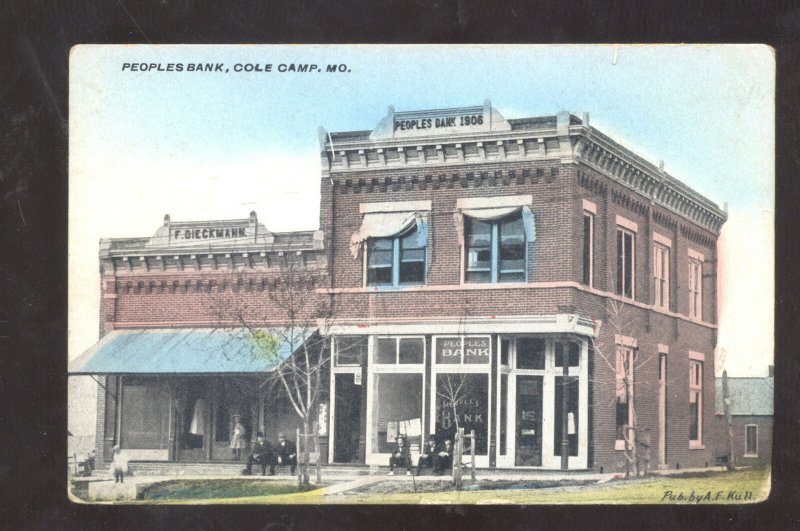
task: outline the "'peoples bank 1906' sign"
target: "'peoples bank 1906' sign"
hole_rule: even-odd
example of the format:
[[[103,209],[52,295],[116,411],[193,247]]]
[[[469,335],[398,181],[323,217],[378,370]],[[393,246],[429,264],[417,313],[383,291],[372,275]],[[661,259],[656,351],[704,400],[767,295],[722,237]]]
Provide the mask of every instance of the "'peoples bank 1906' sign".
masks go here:
[[[435,355],[437,364],[489,364],[491,355],[491,340],[490,336],[456,336],[452,337],[436,337]]]
[[[479,126],[484,124],[484,119],[483,114],[466,114],[468,115],[425,118],[403,119],[395,119],[394,124],[394,130],[396,136],[398,131],[420,131],[428,129],[455,128],[466,128]]]
[[[418,111],[395,112],[394,107],[389,107],[387,114],[369,136],[372,140],[441,136],[497,131],[506,131],[511,129],[511,125],[503,118],[498,111],[492,108],[491,103],[487,100],[483,106],[477,106]]]

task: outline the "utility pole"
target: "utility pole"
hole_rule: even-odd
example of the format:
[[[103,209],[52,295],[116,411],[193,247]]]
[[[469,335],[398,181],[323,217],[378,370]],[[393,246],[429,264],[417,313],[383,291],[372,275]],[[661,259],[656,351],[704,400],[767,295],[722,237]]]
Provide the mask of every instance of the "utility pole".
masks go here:
[[[562,349],[561,353],[562,361],[562,373],[561,420],[561,470],[568,470],[569,447],[568,432],[568,414],[567,409],[568,405],[567,394],[568,389],[567,385],[568,377],[568,348],[564,348],[565,344],[561,344]]]
[[[730,407],[731,401],[729,394],[727,371],[724,369],[722,378],[723,382],[723,396],[724,412],[727,424],[728,440],[728,459],[727,468],[729,471],[734,469],[735,463],[734,444],[732,422]]]

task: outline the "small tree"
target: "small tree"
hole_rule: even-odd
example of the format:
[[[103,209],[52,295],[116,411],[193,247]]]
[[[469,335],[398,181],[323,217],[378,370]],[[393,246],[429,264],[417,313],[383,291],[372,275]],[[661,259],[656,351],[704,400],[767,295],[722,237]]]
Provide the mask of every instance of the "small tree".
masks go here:
[[[222,298],[215,305],[220,321],[234,323],[246,330],[254,357],[277,367],[267,374],[262,385],[278,389],[280,394],[288,400],[303,425],[302,456],[299,465],[302,484],[309,485],[309,439],[313,437],[317,459],[317,469],[319,477],[319,447],[316,426],[319,396],[325,387],[324,373],[330,361],[329,330],[333,320],[333,305],[330,298],[317,292],[317,287],[324,286],[324,275],[320,272],[311,271],[302,266],[300,261],[291,260],[284,255],[279,272],[269,281],[265,289],[270,303],[266,309],[259,310],[260,306],[247,304],[242,296]],[[242,281],[240,276],[232,280],[241,285]]]
[[[455,427],[453,439],[453,464],[451,472],[453,475],[453,480],[459,490],[461,487],[460,475],[461,467],[460,457],[463,453],[463,440],[458,437],[461,426],[459,413],[463,413],[461,406],[467,397],[471,395],[473,388],[473,381],[469,378],[471,374],[459,373],[442,373],[437,376],[442,385],[436,384],[436,393],[444,402],[446,408],[449,404],[450,411],[452,414]],[[440,422],[443,424],[443,417]]]
[[[647,382],[639,380],[636,374],[657,356],[653,354],[641,356],[637,347],[630,345],[616,345],[612,353],[602,347],[598,339],[603,322],[597,320],[592,345],[596,358],[604,363],[615,375],[615,381],[612,383],[605,379],[595,377],[590,380],[595,387],[614,385],[614,397],[611,403],[617,406],[617,416],[623,406],[626,410],[626,419],[622,427],[622,435],[624,443],[624,455],[626,462],[626,476],[639,476],[638,444],[642,444],[638,437],[639,425],[636,413],[636,395],[646,387]],[[606,320],[614,335],[625,336],[630,334],[631,324],[627,319],[625,303],[610,298],[606,310]]]

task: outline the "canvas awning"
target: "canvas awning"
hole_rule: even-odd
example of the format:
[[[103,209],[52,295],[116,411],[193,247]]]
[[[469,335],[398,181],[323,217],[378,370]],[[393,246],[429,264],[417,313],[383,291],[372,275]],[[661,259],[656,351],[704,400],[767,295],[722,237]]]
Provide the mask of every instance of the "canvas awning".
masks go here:
[[[133,374],[192,374],[215,373],[251,373],[270,372],[291,356],[317,330],[263,329],[259,333],[271,334],[277,345],[274,355],[265,355],[251,330],[244,328],[183,328],[179,329],[151,329],[115,330],[108,334],[69,365],[69,375]]]
[[[484,221],[490,221],[502,218],[517,212],[521,212],[525,234],[525,237],[528,242],[533,242],[536,238],[534,218],[533,214],[528,206],[503,206],[505,207],[482,208],[473,208],[458,210],[453,214],[454,223],[459,240],[463,245],[464,233],[464,216]]]
[[[356,257],[363,242],[369,238],[384,238],[397,235],[409,229],[412,225],[416,224],[418,245],[423,248],[427,242],[427,214],[416,212],[376,212],[365,214],[358,231],[352,235],[350,244],[351,254]]]

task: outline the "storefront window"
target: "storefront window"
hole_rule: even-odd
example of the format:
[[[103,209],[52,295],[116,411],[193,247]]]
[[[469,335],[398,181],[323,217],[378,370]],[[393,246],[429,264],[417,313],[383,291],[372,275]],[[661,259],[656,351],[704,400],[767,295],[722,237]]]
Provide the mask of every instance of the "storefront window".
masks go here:
[[[170,398],[169,391],[165,386],[150,378],[127,377],[124,381],[122,408],[122,447],[138,449],[165,449],[168,445],[168,431]]]
[[[555,381],[554,449],[554,455],[560,456],[563,437],[565,430],[569,446],[568,456],[578,456],[579,384],[578,378],[571,377],[556,376]],[[566,387],[566,419],[564,419],[564,407],[563,394]]]
[[[488,429],[489,425],[488,404],[488,374],[441,373],[436,376],[436,436],[441,440],[448,438],[454,440],[456,431],[459,427],[464,429],[465,434],[469,434],[471,430],[475,430],[476,438],[476,455],[485,455],[487,451]],[[465,443],[465,454],[469,447]]]
[[[396,364],[396,338],[378,338],[376,342],[375,359],[375,363],[380,364]]]
[[[416,373],[380,373],[374,375],[372,390],[372,451],[379,453],[389,453],[394,448],[395,440],[398,435],[404,435],[408,443],[420,447],[421,443],[422,425],[423,375]]]
[[[485,336],[440,336],[434,338],[434,352],[433,375],[435,385],[432,398],[435,409],[431,411],[433,418],[431,427],[439,441],[448,438],[454,441],[458,428],[463,428],[466,435],[472,430],[476,432],[476,455],[486,455],[488,450],[489,424],[489,379],[492,345],[491,336]],[[465,440],[465,452],[469,450],[469,443]]]
[[[376,339],[375,359],[375,363],[383,365],[410,364],[424,364],[424,339],[420,337],[405,338],[397,337],[380,337]]]
[[[573,342],[568,343],[562,342],[557,342],[555,345],[555,368],[563,368],[564,364],[564,356],[567,355],[567,367],[579,367],[580,351],[580,345]]]
[[[522,369],[545,370],[545,340],[538,338],[518,338],[516,348],[516,368]]]
[[[367,337],[363,336],[337,336],[335,339],[336,355],[335,362],[337,366],[360,366],[366,358],[367,350]]]

